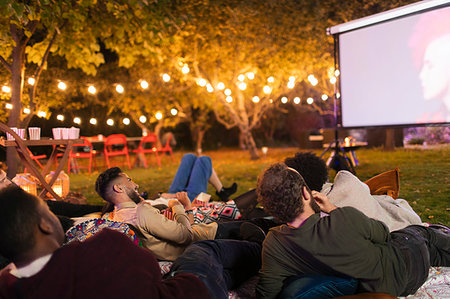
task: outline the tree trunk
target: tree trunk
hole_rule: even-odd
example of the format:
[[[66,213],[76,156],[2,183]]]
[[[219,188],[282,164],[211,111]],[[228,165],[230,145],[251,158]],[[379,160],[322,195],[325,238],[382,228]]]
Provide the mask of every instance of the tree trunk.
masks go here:
[[[251,131],[245,129],[241,131],[241,135],[242,134],[249,151],[251,160],[255,160],[259,159],[259,156],[258,156],[256,144],[252,135]]]
[[[205,131],[206,130],[199,128],[201,127],[196,127],[196,138],[195,142],[196,146],[196,152],[199,156],[202,152],[202,142],[204,137]]]
[[[8,127],[17,127],[19,123],[21,114],[22,106],[22,95],[23,85],[25,57],[25,48],[26,44],[18,43],[16,40],[16,45],[12,50],[11,85],[11,102],[13,106],[8,119]],[[9,178],[13,178],[16,175],[18,167],[18,158],[16,149],[13,147],[7,147],[7,158],[6,160],[8,168],[7,174]]]
[[[386,129],[386,134],[384,148],[385,151],[393,151],[395,148],[395,130],[392,128],[388,128],[390,129]]]
[[[161,137],[160,134],[161,130],[163,127],[163,123],[162,121],[158,121],[155,127],[154,132],[157,137],[157,147],[161,147],[162,146],[160,138]]]

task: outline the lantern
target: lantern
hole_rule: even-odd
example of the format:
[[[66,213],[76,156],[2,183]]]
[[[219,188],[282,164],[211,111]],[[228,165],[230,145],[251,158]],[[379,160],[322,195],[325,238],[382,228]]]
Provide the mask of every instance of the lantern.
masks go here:
[[[69,176],[63,171],[62,170],[52,187],[52,188],[56,194],[63,198],[66,197],[69,192],[70,183],[69,180]],[[45,178],[46,182],[50,181],[54,174],[54,172],[50,172]]]
[[[37,180],[35,177],[28,173],[18,173],[12,180],[16,185],[20,187],[25,191],[36,196],[37,194]]]

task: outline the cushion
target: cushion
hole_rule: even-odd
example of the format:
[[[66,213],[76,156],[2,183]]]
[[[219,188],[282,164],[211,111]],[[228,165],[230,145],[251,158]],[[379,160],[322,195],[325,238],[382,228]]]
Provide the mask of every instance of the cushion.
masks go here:
[[[125,234],[127,236],[137,245],[139,245],[139,240],[135,233],[128,224],[120,222],[103,219],[97,218],[99,219],[90,219],[74,226],[66,232],[66,243],[69,243],[75,240],[83,241],[91,237],[100,231],[105,228],[113,229]]]
[[[364,183],[369,186],[371,195],[388,195],[395,199],[397,199],[399,195],[399,170],[397,167],[396,169],[389,171],[384,172],[378,175],[371,178]]]
[[[351,295],[355,294],[358,285],[357,280],[350,278],[343,278],[320,275],[300,275],[298,276],[293,276],[286,280],[284,288],[278,296],[279,299],[293,299],[297,298],[308,299],[312,299],[333,298],[338,296]]]

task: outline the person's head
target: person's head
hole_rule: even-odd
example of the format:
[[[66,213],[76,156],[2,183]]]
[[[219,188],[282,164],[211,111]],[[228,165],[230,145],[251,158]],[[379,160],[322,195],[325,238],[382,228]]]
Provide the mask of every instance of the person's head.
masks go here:
[[[0,190],[11,184],[13,183],[8,179],[8,178],[5,172],[4,171],[0,169]]]
[[[114,167],[108,169],[99,175],[96,181],[95,186],[96,191],[104,200],[113,204],[124,201],[131,200],[138,204],[141,200],[138,191],[139,185],[133,182],[130,177],[126,174],[118,167]]]
[[[450,100],[450,34],[447,34],[432,41],[426,48],[424,55],[422,68],[420,74],[420,78],[422,83],[423,95],[426,100],[437,99],[445,100],[446,99]]]
[[[44,255],[52,252],[61,246],[64,240],[64,234],[63,229],[59,220],[49,209],[48,205],[41,199],[24,191],[24,190],[13,184],[0,190],[0,254],[11,260],[18,265],[30,262],[40,254]]]
[[[282,163],[275,163],[267,169],[259,176],[257,184],[257,190],[258,200],[269,214],[283,222],[290,223],[298,216],[304,212],[305,208],[305,202],[309,202],[311,209],[315,212],[320,212],[320,209],[316,202],[312,199],[312,195],[302,176],[296,170],[289,167]]]
[[[328,172],[327,167],[324,161],[313,153],[309,152],[297,152],[294,157],[290,157],[286,158],[284,162],[287,166],[292,168],[299,172],[304,179],[306,183],[311,190],[317,191],[321,191],[322,187],[328,180]]]

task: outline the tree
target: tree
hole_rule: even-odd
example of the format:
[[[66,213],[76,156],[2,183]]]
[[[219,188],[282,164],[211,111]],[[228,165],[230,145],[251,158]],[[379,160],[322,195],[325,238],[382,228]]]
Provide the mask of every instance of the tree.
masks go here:
[[[127,44],[123,42],[129,37],[129,42],[135,45],[140,43],[143,54],[153,50],[153,45],[151,41],[144,42],[146,35],[155,32],[150,28],[151,22],[147,20],[143,29],[141,20],[150,19],[158,22],[158,14],[153,12],[157,7],[149,4],[147,0],[122,2],[85,0],[81,1],[49,0],[27,1],[5,0],[0,5],[1,20],[0,25],[0,62],[10,74],[11,98],[12,109],[9,114],[8,125],[11,127],[20,125],[20,120],[25,119],[25,125],[36,110],[36,104],[35,100],[40,77],[43,71],[47,66],[47,61],[50,55],[60,56],[65,58],[68,68],[79,68],[87,74],[95,74],[97,67],[105,61],[100,50],[100,39],[111,48],[118,44]],[[25,71],[30,65],[34,64],[32,76],[35,81],[29,88],[28,104],[32,111],[25,116],[22,111]],[[9,177],[14,176],[16,171],[15,152],[12,148],[8,148],[7,160]],[[128,36],[128,32],[139,33],[132,37]]]

